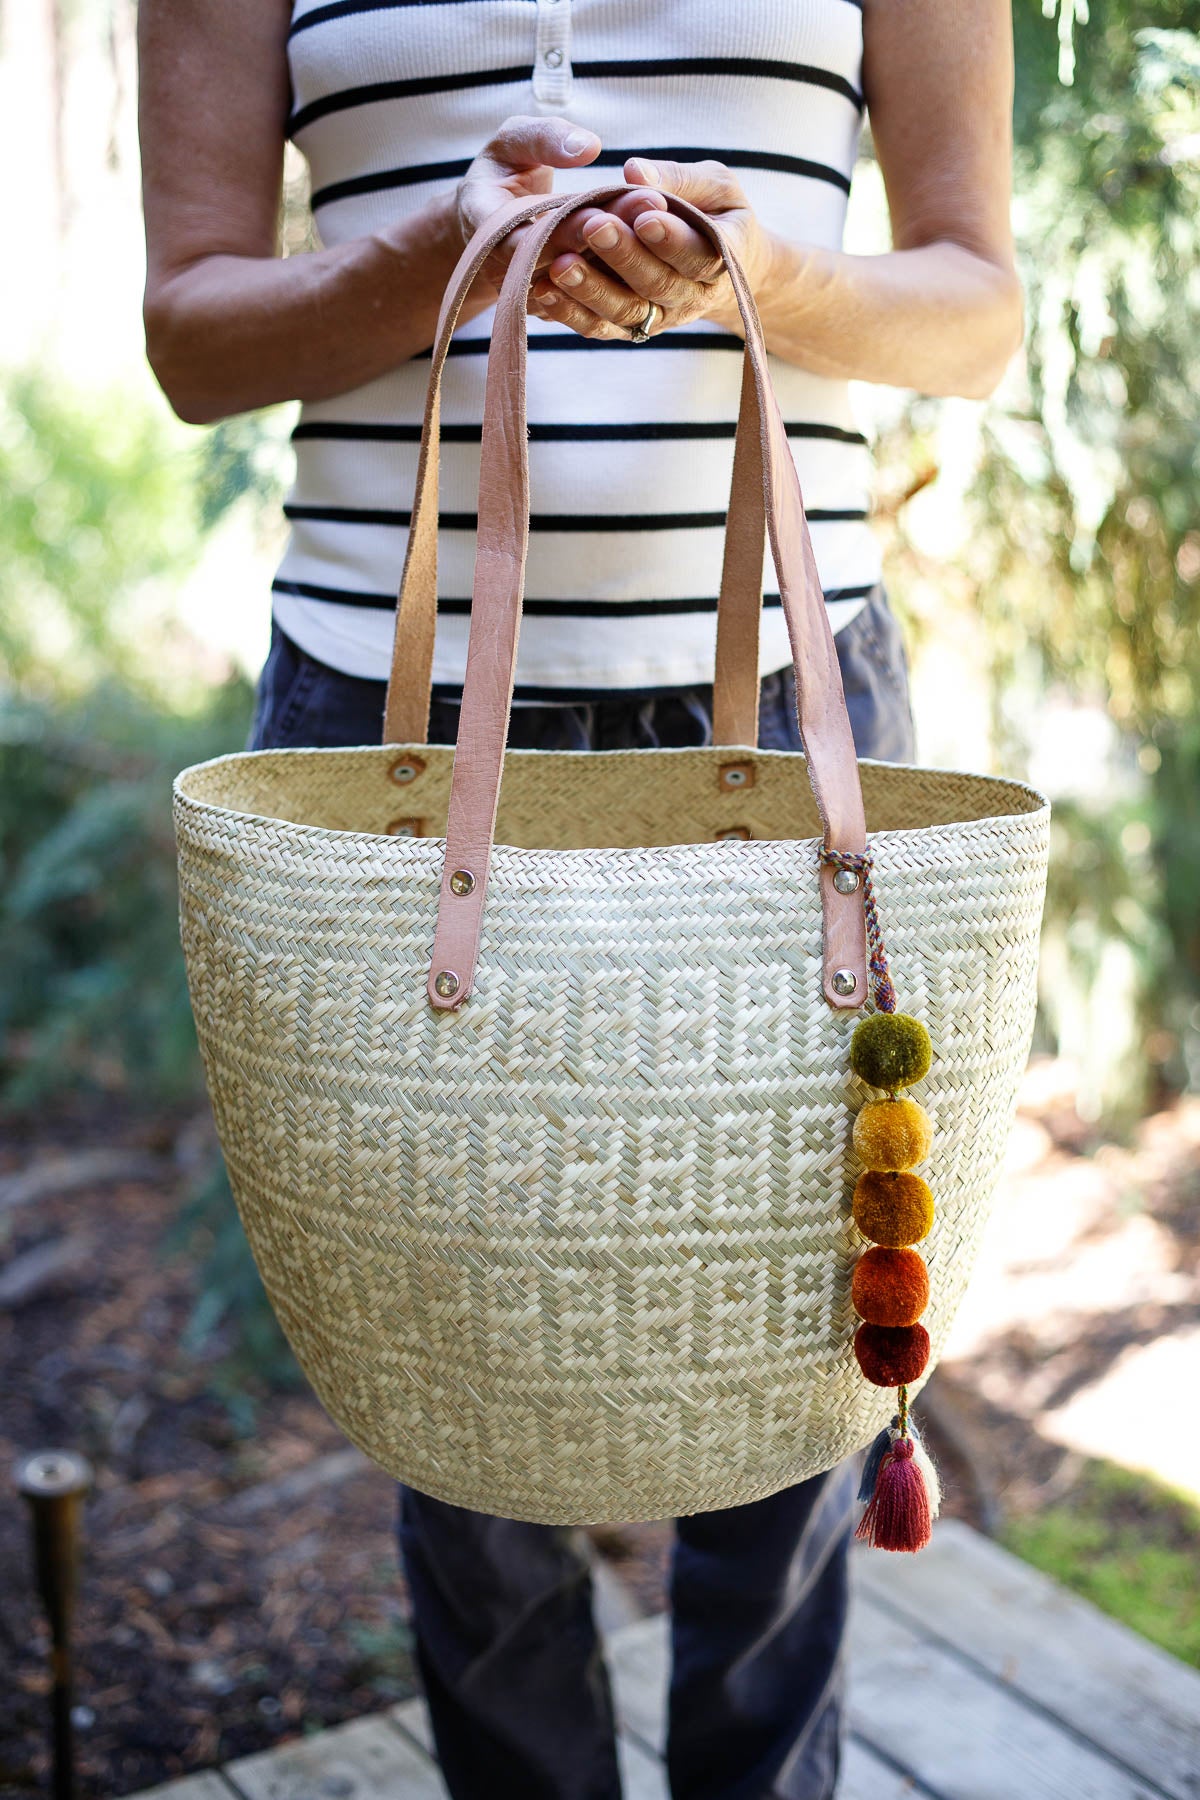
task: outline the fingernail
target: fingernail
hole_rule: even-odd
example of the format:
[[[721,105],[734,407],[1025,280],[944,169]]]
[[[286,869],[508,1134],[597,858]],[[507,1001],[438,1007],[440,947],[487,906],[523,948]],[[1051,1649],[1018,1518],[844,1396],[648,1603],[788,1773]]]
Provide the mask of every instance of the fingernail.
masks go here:
[[[589,147],[594,140],[594,134],[584,131],[573,131],[566,136],[563,141],[563,149],[569,155],[575,155],[579,154]]]
[[[630,159],[629,167],[635,172],[637,179],[652,185],[658,185],[660,178],[658,168],[652,163],[640,158]]]
[[[595,247],[603,250],[615,247],[619,240],[619,233],[617,227],[611,223],[605,223],[587,234],[588,242]]]
[[[538,299],[541,305],[549,307],[557,304],[559,296],[555,292],[551,291],[539,295]]]
[[[554,277],[560,284],[570,287],[576,287],[583,281],[584,275],[582,267],[577,264],[573,264]]]
[[[658,243],[664,240],[667,234],[664,226],[656,216],[652,215],[635,220],[635,227],[640,238],[651,243]]]

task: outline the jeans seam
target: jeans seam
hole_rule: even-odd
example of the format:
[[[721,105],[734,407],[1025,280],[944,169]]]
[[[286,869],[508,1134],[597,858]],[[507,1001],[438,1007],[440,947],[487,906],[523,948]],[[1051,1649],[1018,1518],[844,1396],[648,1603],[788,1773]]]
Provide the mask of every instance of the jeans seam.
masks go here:
[[[887,681],[897,697],[908,701],[908,690],[903,674],[880,634],[877,621],[864,611],[860,616],[863,626],[859,641],[879,672]]]
[[[320,665],[314,660],[305,656],[297,649],[298,666],[279,714],[276,728],[279,737],[286,738],[291,732],[316,686],[320,673]]]

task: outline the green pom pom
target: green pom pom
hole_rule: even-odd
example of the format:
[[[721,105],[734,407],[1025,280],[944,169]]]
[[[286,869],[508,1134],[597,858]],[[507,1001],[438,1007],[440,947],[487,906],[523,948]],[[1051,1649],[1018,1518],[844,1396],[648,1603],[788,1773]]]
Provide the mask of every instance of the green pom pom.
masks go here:
[[[850,1065],[855,1074],[871,1086],[891,1092],[920,1080],[929,1072],[932,1059],[932,1047],[928,1031],[920,1021],[909,1015],[897,1013],[876,1013],[860,1021],[853,1033],[850,1050]]]

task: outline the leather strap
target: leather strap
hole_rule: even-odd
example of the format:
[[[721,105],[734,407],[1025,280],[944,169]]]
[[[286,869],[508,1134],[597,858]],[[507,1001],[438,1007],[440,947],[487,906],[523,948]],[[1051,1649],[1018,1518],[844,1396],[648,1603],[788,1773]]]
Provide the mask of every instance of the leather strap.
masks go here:
[[[717,619],[713,708],[713,740],[716,745],[757,746],[760,680],[758,667],[766,528],[762,433],[752,359],[749,350],[743,358],[742,383]]]
[[[431,1003],[443,1011],[461,1006],[473,986],[513,689],[528,537],[529,502],[526,415],[526,302],[537,257],[562,215],[627,191],[623,182],[559,199],[528,233],[511,261],[493,322],[483,426],[477,548],[466,675],[449,805],[446,853],[429,985]],[[797,707],[808,773],[829,850],[865,851],[865,823],[856,756],[835,650],[794,463],[769,379],[761,327],[747,281],[719,223],[676,196],[669,204],[712,240],[725,262],[741,310],[752,382],[743,384],[743,421],[750,393],[756,402],[766,525],[780,587],[796,673]],[[819,875],[824,917],[824,993],[834,1007],[856,1010],[867,998],[865,927],[861,894],[838,894],[827,866]],[[724,641],[736,669],[726,708],[740,708],[747,663],[757,676],[757,607],[751,623],[743,589],[741,615],[725,622]],[[735,455],[735,495],[745,507],[754,454]],[[747,536],[726,559],[726,573],[745,570],[751,553]],[[836,970],[854,977],[845,994],[832,984]],[[485,251],[496,241],[490,220]]]
[[[383,725],[383,743],[422,744],[428,741],[437,609],[437,527],[438,521],[441,381],[448,348],[463,305],[478,274],[493,250],[517,225],[549,209],[562,207],[563,195],[548,194],[504,203],[466,245],[445,290],[435,334],[407,549],[398,602]]]

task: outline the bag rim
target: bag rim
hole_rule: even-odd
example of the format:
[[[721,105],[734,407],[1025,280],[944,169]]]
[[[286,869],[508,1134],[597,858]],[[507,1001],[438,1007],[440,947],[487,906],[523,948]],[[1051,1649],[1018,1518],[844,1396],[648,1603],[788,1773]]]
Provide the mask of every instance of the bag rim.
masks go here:
[[[221,768],[265,758],[279,760],[392,755],[407,750],[438,754],[452,764],[453,745],[391,745],[303,746],[229,752],[183,768],[172,781],[175,804],[217,817],[280,826],[317,837],[403,844],[445,844],[444,832],[401,839],[382,833],[303,823],[220,803],[189,791],[190,780]],[[872,770],[923,775],[982,785],[1013,797],[1013,810],[992,812],[974,818],[926,825],[881,828],[869,832],[871,839],[885,841],[896,836],[919,838],[931,833],[964,832],[973,827],[1018,820],[1041,823],[1051,815],[1051,799],[1030,784],[1008,776],[859,757],[859,764]],[[626,748],[605,751],[509,749],[505,756],[524,763],[548,758],[586,761],[591,768],[603,762],[650,757],[673,759],[729,760],[731,756],[752,756],[768,761],[805,763],[803,752],[759,747],[701,746]],[[599,851],[642,855],[649,849],[702,847],[710,854],[717,846],[709,840],[683,840],[669,845],[567,847],[510,845],[497,841],[496,848],[527,855],[594,855]],[[756,844],[820,842],[819,832],[802,837],[745,839]]]

